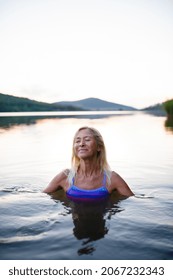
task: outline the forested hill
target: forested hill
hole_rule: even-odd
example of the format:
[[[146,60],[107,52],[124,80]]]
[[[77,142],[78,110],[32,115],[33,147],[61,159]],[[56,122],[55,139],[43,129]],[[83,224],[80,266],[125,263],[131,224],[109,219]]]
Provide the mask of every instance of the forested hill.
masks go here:
[[[142,111],[153,114],[153,115],[164,116],[166,115],[166,112],[164,107],[164,103],[157,103],[159,104],[152,105],[148,107],[141,109],[141,111]]]
[[[17,97],[0,93],[0,112],[25,112],[44,111],[70,111],[81,110],[81,108],[70,105],[66,106],[61,105],[53,104],[42,102],[37,101],[26,98],[21,97]]]
[[[113,111],[126,110],[130,111],[132,110],[136,110],[136,108],[120,104],[110,102],[96,98],[89,98],[81,100],[76,101],[58,102],[50,104],[50,103],[41,102],[33,100],[27,98],[12,96],[13,95],[0,94],[0,112],[23,112],[44,111],[86,111],[93,110],[97,111],[106,110]]]
[[[56,111],[94,111],[92,110],[99,111],[118,111],[122,110],[131,111],[137,110],[136,108],[129,106],[111,102],[96,98],[88,98],[76,101],[67,101],[52,103],[41,102],[27,98],[8,95],[0,93],[0,112],[23,112]],[[141,109],[140,111],[144,111],[158,115],[165,115],[166,113],[164,103],[160,103],[146,108]]]
[[[57,102],[53,104],[67,106],[69,105],[78,106],[84,109],[85,110],[105,111],[118,111],[123,110],[130,111],[137,110],[136,108],[129,106],[115,103],[106,101],[101,99],[95,98],[88,98],[84,99],[76,101],[67,101]]]

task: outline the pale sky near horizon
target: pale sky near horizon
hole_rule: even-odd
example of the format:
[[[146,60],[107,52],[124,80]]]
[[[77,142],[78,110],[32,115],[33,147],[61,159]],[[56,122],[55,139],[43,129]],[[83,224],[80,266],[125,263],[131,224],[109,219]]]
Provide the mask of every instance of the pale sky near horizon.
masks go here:
[[[173,0],[0,0],[0,93],[15,95],[47,102],[55,102],[67,100],[76,100],[90,97],[94,97],[117,103],[141,108],[161,102],[173,97]]]

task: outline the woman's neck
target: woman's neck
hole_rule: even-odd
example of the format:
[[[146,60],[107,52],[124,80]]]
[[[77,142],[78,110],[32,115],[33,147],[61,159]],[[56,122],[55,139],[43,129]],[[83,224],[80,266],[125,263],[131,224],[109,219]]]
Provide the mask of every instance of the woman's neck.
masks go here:
[[[85,177],[89,177],[95,175],[99,175],[100,173],[100,169],[97,165],[95,161],[91,160],[93,161],[87,160],[82,160],[80,163],[77,173],[80,177],[80,175]]]

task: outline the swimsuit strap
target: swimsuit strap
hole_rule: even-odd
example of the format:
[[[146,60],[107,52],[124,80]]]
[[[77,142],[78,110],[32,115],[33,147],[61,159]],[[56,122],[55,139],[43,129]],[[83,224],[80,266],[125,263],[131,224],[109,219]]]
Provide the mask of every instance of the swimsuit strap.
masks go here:
[[[74,185],[74,182],[75,178],[73,176],[72,181],[72,185]]]
[[[103,183],[101,184],[105,187],[106,187],[106,183],[107,179],[106,172],[104,172]]]
[[[109,193],[106,187],[106,181],[107,177],[105,171],[103,175],[102,186],[96,189],[90,189],[92,190],[86,189],[81,189],[74,184],[75,179],[73,176],[72,180],[72,184],[69,189],[68,189],[66,193],[68,198],[69,198],[75,201],[75,200],[80,201],[80,200],[82,201],[86,200],[87,201],[93,201],[93,199],[104,199],[108,197]]]

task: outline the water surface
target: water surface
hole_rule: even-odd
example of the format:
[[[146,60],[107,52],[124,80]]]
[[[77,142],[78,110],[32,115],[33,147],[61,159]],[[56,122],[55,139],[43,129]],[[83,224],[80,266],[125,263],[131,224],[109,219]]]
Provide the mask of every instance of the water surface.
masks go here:
[[[92,115],[42,116],[15,116],[0,116],[0,123],[0,228],[0,259],[6,259],[173,259],[173,140],[173,132],[165,126],[166,118],[138,113],[128,113]],[[74,134],[78,128],[85,125],[92,126],[98,129],[103,136],[107,150],[107,155],[110,166],[124,178],[137,196],[123,199],[115,194],[111,195],[108,199],[100,203],[79,203],[70,201],[61,190],[51,196],[41,192],[52,178],[52,177],[64,168],[70,167],[72,139]]]

